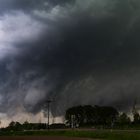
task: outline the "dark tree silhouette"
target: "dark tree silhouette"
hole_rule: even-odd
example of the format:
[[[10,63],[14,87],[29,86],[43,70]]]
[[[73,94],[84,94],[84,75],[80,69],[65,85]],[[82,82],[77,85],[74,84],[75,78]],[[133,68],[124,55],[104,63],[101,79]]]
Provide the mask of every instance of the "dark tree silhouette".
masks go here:
[[[118,123],[121,125],[127,125],[131,123],[131,121],[129,117],[128,117],[126,113],[122,113],[119,117],[118,119]]]
[[[134,117],[134,122],[133,120],[134,124],[139,124],[140,122],[140,116],[138,112],[136,112],[133,117]]]
[[[75,125],[79,124],[78,125],[80,126],[85,125],[112,125],[112,123],[113,123],[117,120],[118,112],[115,108],[107,106],[102,106],[104,107],[99,106],[95,106],[93,107],[89,105],[85,105],[87,106],[79,106],[70,108],[66,110],[66,112],[65,119],[66,117],[67,122],[70,126]]]

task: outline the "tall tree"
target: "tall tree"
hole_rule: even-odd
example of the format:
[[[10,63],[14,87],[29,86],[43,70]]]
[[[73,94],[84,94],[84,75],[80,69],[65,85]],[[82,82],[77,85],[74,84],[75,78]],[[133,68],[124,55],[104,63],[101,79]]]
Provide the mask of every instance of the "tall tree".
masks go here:
[[[134,117],[134,122],[135,124],[139,124],[140,122],[140,116],[138,112],[136,112],[133,117]]]
[[[121,125],[125,125],[130,124],[131,120],[130,119],[127,115],[126,113],[122,113],[119,117],[118,119],[118,123]]]
[[[65,118],[66,118],[68,124],[70,125],[74,124],[73,123],[81,125],[79,126],[83,125],[110,125],[114,122],[116,121],[118,115],[118,111],[114,108],[112,107],[102,106],[104,107],[97,106],[91,107],[93,106],[87,105],[85,106],[80,106],[69,108],[66,112]]]

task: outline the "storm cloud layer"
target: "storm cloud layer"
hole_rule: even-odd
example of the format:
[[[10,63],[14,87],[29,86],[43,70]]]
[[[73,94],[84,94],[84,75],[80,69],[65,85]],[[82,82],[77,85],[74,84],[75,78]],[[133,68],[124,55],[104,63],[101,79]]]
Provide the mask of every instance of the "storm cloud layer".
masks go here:
[[[140,33],[140,2],[137,0],[125,0],[121,1],[117,0],[59,0],[21,0],[0,0],[0,76],[0,111],[9,115],[15,115],[19,109],[23,111],[35,113],[40,111],[46,103],[47,99],[55,99],[51,110],[58,115],[62,115],[65,109],[74,105],[84,104],[111,105],[120,109],[130,109],[132,106],[135,99],[139,102],[140,82],[140,43],[139,39]]]

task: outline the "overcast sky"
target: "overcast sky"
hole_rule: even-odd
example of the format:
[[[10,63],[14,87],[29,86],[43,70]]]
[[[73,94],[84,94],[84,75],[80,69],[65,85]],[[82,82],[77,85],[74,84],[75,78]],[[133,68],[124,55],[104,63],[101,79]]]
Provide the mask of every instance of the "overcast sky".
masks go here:
[[[140,91],[140,15],[140,4],[139,0],[83,0],[0,0],[0,113],[9,116],[15,116],[18,112],[23,113],[39,113],[45,104],[47,99],[51,98],[55,100],[52,106],[53,113],[58,116],[63,114],[68,107],[81,104],[102,105],[108,105],[113,106],[121,110],[126,110],[131,109],[136,98],[139,105]]]

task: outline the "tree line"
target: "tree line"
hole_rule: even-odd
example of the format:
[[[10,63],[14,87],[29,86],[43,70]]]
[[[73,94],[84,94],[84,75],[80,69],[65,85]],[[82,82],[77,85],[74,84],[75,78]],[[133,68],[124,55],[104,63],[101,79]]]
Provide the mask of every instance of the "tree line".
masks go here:
[[[93,106],[89,105],[84,105],[86,106],[78,106],[72,107],[66,110],[65,119],[66,117],[66,124],[70,127],[74,128],[77,127],[81,127],[85,126],[90,127],[90,126],[97,127],[112,128],[116,128],[131,127],[135,127],[140,125],[140,114],[137,112],[133,113],[133,120],[125,113],[124,112],[120,113],[119,112],[116,108],[109,106],[96,106],[98,105]]]
[[[51,124],[49,127],[50,129],[69,128],[90,127],[88,128],[100,128],[123,129],[140,129],[140,114],[136,111],[134,111],[132,116],[133,118],[134,119],[130,119],[130,117],[125,113],[124,112],[120,113],[116,108],[109,106],[99,106],[95,105],[95,106],[88,105],[80,106],[82,105],[78,106],[75,106],[67,109],[65,113],[65,123],[59,123]],[[30,123],[27,121],[25,121],[22,125],[21,123],[12,121],[9,125],[9,126],[5,128],[1,128],[1,131],[15,131],[34,130],[43,130],[48,129],[48,124],[46,123]]]
[[[25,121],[22,125],[21,123],[12,121],[10,124],[8,124],[10,125],[5,128],[1,128],[1,131],[23,131],[27,130],[25,131],[32,130],[44,130],[48,129],[48,127],[47,123],[30,123],[27,121]],[[50,130],[51,129],[66,128],[65,124],[59,123],[55,124],[53,124],[49,125]]]

